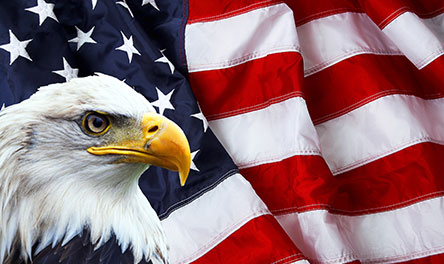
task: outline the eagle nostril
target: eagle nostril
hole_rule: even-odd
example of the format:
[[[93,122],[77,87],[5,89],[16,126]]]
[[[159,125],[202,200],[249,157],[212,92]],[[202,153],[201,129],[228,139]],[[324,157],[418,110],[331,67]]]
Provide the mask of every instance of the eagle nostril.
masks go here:
[[[153,133],[157,131],[159,128],[156,124],[155,126],[151,127],[148,131],[149,133]]]

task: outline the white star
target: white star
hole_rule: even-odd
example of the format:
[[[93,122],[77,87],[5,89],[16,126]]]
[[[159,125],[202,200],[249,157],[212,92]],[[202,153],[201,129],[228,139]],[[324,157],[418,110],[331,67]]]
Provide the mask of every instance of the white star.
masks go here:
[[[163,115],[165,109],[170,109],[174,110],[175,109],[173,105],[170,103],[171,97],[174,91],[174,89],[169,93],[167,95],[163,94],[156,86],[157,96],[158,94],[158,100],[152,102],[152,105],[158,107],[159,109],[159,114]]]
[[[116,3],[121,5],[122,6],[127,9],[130,15],[130,16],[134,18],[134,16],[131,10],[127,4],[125,0],[121,1],[116,2]]]
[[[204,131],[205,133],[207,129],[209,124],[208,123],[207,119],[205,117],[202,112],[200,108],[200,105],[199,108],[200,112],[192,115],[191,116],[199,119],[202,120]]]
[[[94,28],[94,26],[86,33],[82,31],[76,26],[77,33],[77,37],[76,37],[68,41],[71,42],[76,42],[77,44],[77,51],[86,43],[98,43],[93,39],[91,38]]]
[[[0,112],[4,110],[5,108],[5,103],[3,103],[2,108],[1,106]]]
[[[70,66],[64,57],[63,58],[63,65],[64,69],[63,70],[53,71],[53,73],[55,73],[63,77],[68,81],[78,76],[78,72],[79,70]]]
[[[191,160],[190,169],[198,171],[200,171],[197,167],[194,162],[194,159],[196,155],[200,150],[197,150],[191,153]]]
[[[155,0],[143,0],[142,5],[143,6],[147,4],[151,4],[153,7],[159,11],[161,10],[158,8],[156,3]]]
[[[97,0],[92,0],[92,9],[94,9],[97,3]]]
[[[133,42],[132,36],[129,37],[129,39],[127,39],[123,32],[121,32],[123,40],[124,43],[119,47],[115,49],[118,50],[120,50],[126,52],[128,56],[129,62],[131,63],[132,58],[133,54],[141,55],[138,50],[134,47]]]
[[[160,50],[160,51],[162,55],[163,56],[158,59],[154,61],[157,62],[167,63],[170,69],[172,74],[173,74],[173,73],[175,69],[174,65],[167,59],[163,52],[166,50],[164,49],[165,50]]]
[[[37,0],[37,6],[31,7],[32,8],[27,8],[24,10],[29,11],[38,14],[39,18],[39,25],[43,25],[42,24],[48,17],[53,19],[58,22],[57,18],[54,13],[53,10],[55,5],[51,3],[46,3],[45,1],[41,0]]]
[[[10,42],[6,44],[1,45],[0,48],[4,49],[10,53],[10,65],[20,56],[32,61],[32,60],[27,52],[25,48],[26,48],[29,43],[32,39],[21,41],[18,40],[11,30],[9,30]]]

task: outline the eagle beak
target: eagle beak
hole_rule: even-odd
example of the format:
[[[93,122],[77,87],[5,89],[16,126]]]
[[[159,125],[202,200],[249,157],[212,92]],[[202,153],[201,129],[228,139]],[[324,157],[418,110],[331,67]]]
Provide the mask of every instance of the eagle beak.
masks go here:
[[[143,117],[141,126],[142,132],[136,139],[124,140],[107,146],[91,147],[86,150],[93,155],[122,155],[122,159],[118,162],[137,163],[145,163],[179,172],[180,184],[184,185],[188,176],[190,168],[191,160],[190,148],[187,140],[183,132],[178,125],[166,118],[156,113],[146,113]]]

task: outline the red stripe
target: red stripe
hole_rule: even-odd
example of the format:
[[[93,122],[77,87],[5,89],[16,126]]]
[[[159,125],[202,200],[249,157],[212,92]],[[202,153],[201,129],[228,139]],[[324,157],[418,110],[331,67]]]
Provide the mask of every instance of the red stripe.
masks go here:
[[[263,108],[269,105],[301,94],[299,89],[303,78],[302,72],[302,59],[299,53],[292,52],[268,55],[264,58],[253,60],[234,67],[218,70],[198,72],[194,72],[189,74],[191,86],[198,101],[208,120],[241,114]]]
[[[253,0],[237,0],[233,1],[217,0],[209,1],[192,0],[188,1],[189,5],[189,13],[188,24],[199,22],[208,21],[214,21],[248,12],[249,11],[266,6],[278,3],[283,1],[273,0],[265,0],[261,1]]]
[[[284,2],[291,8],[296,11],[294,13],[296,25],[299,25],[315,19],[335,14],[346,12],[362,12],[362,10],[357,2],[352,0],[342,0],[318,2],[314,1],[299,1],[265,0],[263,1],[247,0],[225,1],[221,0],[209,1],[189,0],[189,18],[188,23],[219,20],[228,17],[241,14],[259,8]]]
[[[347,12],[363,12],[358,2],[354,0],[336,0],[334,1],[286,1],[286,3],[294,12],[295,22],[297,26],[304,24],[313,20],[332,15]]]
[[[260,109],[295,96],[304,96],[312,119],[315,124],[340,116],[371,101],[390,94],[411,94],[427,99],[444,97],[444,74],[444,56],[439,57],[420,71],[403,56],[386,56],[366,54],[352,57],[305,78],[302,77],[302,61],[299,53],[290,52],[273,54],[263,58],[247,62],[237,66],[225,69],[190,73],[190,84],[205,114],[209,120],[232,116]]]
[[[424,18],[436,16],[444,11],[444,6],[442,0],[430,0],[426,1],[408,0],[390,0],[386,1],[370,0],[355,0],[317,1],[290,1],[268,0],[261,1],[249,0],[226,1],[220,0],[209,1],[189,0],[189,17],[188,24],[192,23],[206,21],[213,21],[236,15],[266,6],[284,2],[291,8],[296,11],[294,13],[296,25],[300,25],[319,18],[346,12],[366,12],[380,28],[383,28],[394,19],[401,14],[407,11],[413,12]]]
[[[282,161],[241,170],[242,174],[248,179],[257,193],[274,214],[284,214],[292,212],[298,212],[322,208],[334,213],[339,213],[347,215],[357,215],[385,211],[403,207],[424,200],[444,195],[444,178],[442,174],[444,167],[442,160],[444,156],[444,146],[432,143],[421,143],[337,176],[332,176],[322,158],[318,156],[296,156]]]
[[[251,183],[256,192],[269,208],[273,214],[281,214],[298,211],[320,208],[319,204],[326,204],[334,191],[330,184],[334,179],[324,160],[319,156],[299,156],[299,155],[275,163],[271,163],[240,170],[241,174]]]
[[[440,264],[444,263],[444,254],[436,254],[438,255],[427,256],[429,257],[418,258],[413,260],[402,262],[398,262],[396,263],[409,264]],[[433,254],[433,252],[428,253],[431,254]],[[420,257],[419,255],[418,257]]]
[[[442,0],[429,0],[425,1],[409,0],[388,0],[384,1],[372,0],[371,1],[365,0],[360,0],[361,7],[377,25],[382,29],[396,18],[403,13],[408,11],[416,13],[419,17],[425,18],[432,17],[444,12],[444,4]]]
[[[391,94],[411,94],[426,99],[439,98],[444,96],[444,74],[444,55],[437,59],[420,71],[404,56],[358,55],[338,63],[320,72],[309,76],[304,79],[304,86],[303,93],[312,119],[315,124],[340,116],[369,102],[384,96]]]
[[[297,249],[278,223],[272,215],[264,215],[250,221],[227,238],[206,254],[194,262],[195,264],[200,263],[269,263],[284,264],[294,262],[305,258],[301,252]]]

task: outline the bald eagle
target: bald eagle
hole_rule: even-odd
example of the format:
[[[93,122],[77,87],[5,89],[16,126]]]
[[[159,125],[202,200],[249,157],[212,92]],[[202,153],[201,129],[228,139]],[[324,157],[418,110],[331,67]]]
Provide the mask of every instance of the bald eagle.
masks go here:
[[[66,83],[52,84],[41,88],[27,100],[3,109],[0,114],[0,263],[44,263],[63,262],[68,259],[71,253],[79,255],[78,247],[89,247],[90,252],[84,258],[98,258],[97,263],[107,263],[107,259],[114,258],[110,252],[113,244],[134,263],[156,259],[163,263],[167,261],[167,244],[159,219],[138,185],[138,179],[151,164],[179,172],[180,184],[184,184],[190,169],[190,149],[183,131],[173,122],[158,114],[144,97],[116,78],[101,74],[72,80]],[[87,260],[71,259],[71,263],[91,263]],[[105,248],[109,252],[94,254]]]

